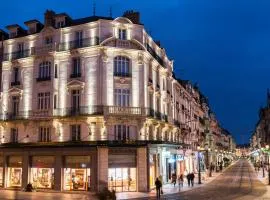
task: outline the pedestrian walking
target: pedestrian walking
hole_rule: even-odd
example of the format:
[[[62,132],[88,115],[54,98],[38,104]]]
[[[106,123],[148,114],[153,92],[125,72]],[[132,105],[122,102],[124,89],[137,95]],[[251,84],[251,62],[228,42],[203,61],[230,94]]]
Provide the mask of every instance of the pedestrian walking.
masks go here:
[[[176,184],[176,180],[177,178],[175,173],[173,173],[172,176],[172,183],[174,184],[174,188]]]
[[[162,184],[160,180],[157,178],[156,179],[155,183],[156,189],[156,195],[157,199],[160,199],[161,191]]]
[[[184,179],[183,178],[183,174],[181,174],[178,178],[179,189],[179,191],[182,186],[183,188],[183,183]]]
[[[191,174],[189,172],[186,177],[188,182],[188,186],[190,187],[191,183]]]
[[[194,185],[194,180],[195,176],[193,172],[190,174],[190,181],[193,188]]]

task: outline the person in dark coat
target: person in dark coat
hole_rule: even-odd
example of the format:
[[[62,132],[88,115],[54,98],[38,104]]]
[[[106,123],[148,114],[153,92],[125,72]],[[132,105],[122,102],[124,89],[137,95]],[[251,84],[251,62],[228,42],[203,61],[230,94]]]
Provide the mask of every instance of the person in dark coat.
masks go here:
[[[187,177],[188,185],[189,187],[191,183],[191,176],[190,178],[191,174],[189,172],[186,177]]]
[[[195,176],[193,172],[190,174],[190,181],[193,188],[194,185],[194,180]]]
[[[172,176],[172,182],[174,185],[175,188],[177,177],[175,173],[173,173]]]
[[[156,189],[156,193],[157,199],[160,199],[161,190],[162,184],[161,182],[157,177],[155,183]]]

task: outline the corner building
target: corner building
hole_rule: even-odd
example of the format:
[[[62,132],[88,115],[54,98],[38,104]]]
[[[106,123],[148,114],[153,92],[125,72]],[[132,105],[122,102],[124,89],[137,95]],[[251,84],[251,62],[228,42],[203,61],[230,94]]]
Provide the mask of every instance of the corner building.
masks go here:
[[[181,85],[173,76],[173,62],[168,59],[164,50],[148,35],[140,21],[139,13],[128,11],[121,17],[115,18],[94,16],[80,19],[73,19],[64,13],[57,14],[52,11],[46,11],[43,24],[37,20],[26,21],[27,30],[16,24],[8,26],[9,34],[0,31],[5,35],[2,47],[3,51],[1,95],[0,148],[0,185],[5,188],[24,188],[30,181],[37,189],[98,191],[105,187],[119,191],[148,191],[153,188],[155,178],[161,176],[164,183],[169,182],[173,173],[179,173],[176,163],[180,149],[185,146],[184,141],[191,137],[183,137],[189,133],[181,131],[180,124],[186,121],[181,114],[181,103],[177,96],[181,96],[180,91]],[[191,120],[185,126],[193,123],[192,127],[199,127],[199,115],[194,119],[188,108],[183,108]],[[188,126],[186,130],[192,131]]]

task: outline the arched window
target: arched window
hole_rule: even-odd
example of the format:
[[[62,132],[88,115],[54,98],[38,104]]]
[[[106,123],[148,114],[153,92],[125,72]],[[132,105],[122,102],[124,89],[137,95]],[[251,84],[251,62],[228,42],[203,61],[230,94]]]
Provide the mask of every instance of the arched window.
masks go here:
[[[118,56],[114,58],[114,76],[129,77],[130,75],[130,59],[126,57],[122,56]]]
[[[48,80],[50,79],[51,71],[51,62],[47,61],[43,61],[45,62],[40,63],[39,67],[39,71],[38,78],[41,80]]]

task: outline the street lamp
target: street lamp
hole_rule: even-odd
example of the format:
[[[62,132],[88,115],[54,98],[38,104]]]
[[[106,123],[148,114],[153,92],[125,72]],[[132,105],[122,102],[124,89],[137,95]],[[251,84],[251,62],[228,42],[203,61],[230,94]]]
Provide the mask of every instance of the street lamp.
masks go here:
[[[208,160],[209,172],[209,177],[212,177],[212,163],[210,157],[211,152],[211,148],[208,148],[208,153],[207,151],[208,156]]]
[[[216,156],[216,172],[218,172],[218,153],[217,155],[218,150],[216,149],[215,148]]]
[[[265,177],[264,166],[264,151],[263,150],[265,149],[261,148],[262,153],[263,157],[262,161],[263,175],[263,179]]]
[[[201,147],[199,146],[197,147],[198,153],[198,184],[201,184],[201,173],[200,160],[200,153]]]

